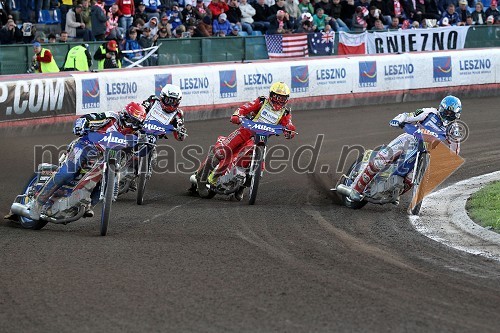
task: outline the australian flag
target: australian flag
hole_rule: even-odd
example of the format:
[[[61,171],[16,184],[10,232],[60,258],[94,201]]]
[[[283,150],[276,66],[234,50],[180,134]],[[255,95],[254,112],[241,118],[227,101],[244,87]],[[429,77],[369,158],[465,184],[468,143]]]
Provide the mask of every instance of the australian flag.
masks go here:
[[[333,48],[335,36],[335,32],[331,31],[332,32],[319,32],[312,34],[308,34],[308,40],[309,56],[316,56],[333,55]]]

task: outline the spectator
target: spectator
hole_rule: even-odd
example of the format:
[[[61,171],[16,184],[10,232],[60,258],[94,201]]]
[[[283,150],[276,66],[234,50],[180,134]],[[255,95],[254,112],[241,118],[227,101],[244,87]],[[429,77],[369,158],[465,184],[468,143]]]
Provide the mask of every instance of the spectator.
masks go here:
[[[181,25],[182,25],[182,22],[183,18],[181,13],[177,2],[173,2],[172,8],[171,9],[166,11],[166,14],[168,18],[168,21],[171,25],[171,29],[174,30]],[[155,33],[153,27],[151,27],[152,29],[152,34]]]
[[[366,30],[367,28],[367,23],[365,18],[368,16],[368,10],[362,6],[358,6],[354,15],[353,14],[352,23],[352,30],[356,32],[362,32]]]
[[[381,19],[376,19],[374,23],[374,26],[370,29],[373,31],[381,32],[382,31],[386,31],[385,27]]]
[[[493,16],[494,15],[491,15],[487,17],[486,21],[486,25],[490,26],[494,24],[495,20]]]
[[[378,8],[381,12],[382,17],[379,18],[382,20],[383,25],[388,25],[390,24],[392,19],[391,18],[388,5],[388,2],[384,0],[373,0],[370,2],[370,6],[374,6]],[[437,1],[435,0],[425,0],[427,1]],[[418,0],[416,1],[421,1],[423,2],[424,0]]]
[[[474,25],[474,21],[472,19],[472,15],[469,13],[467,13],[466,18],[465,24],[466,26],[470,26]]]
[[[481,2],[477,2],[475,6],[475,11],[471,13],[473,24],[476,25],[482,25],[486,24],[486,18],[487,18],[483,9],[483,5]]]
[[[155,36],[157,34],[158,28],[158,20],[156,17],[152,17],[144,26],[145,29],[146,27],[150,29],[150,34],[151,36]]]
[[[370,6],[369,11],[369,13],[366,19],[367,25],[367,30],[374,30],[372,29],[375,25],[375,21],[379,19],[381,16],[378,8],[374,6]]]
[[[3,0],[0,0],[0,28],[2,28],[7,22],[9,18],[10,12],[9,6],[7,1]]]
[[[338,30],[348,31],[349,29],[347,25],[341,18],[342,10],[342,6],[340,2],[340,0],[333,0],[331,7],[330,13],[329,14],[330,20],[330,24],[333,28],[334,31],[340,31]]]
[[[167,27],[163,27],[158,30],[158,39],[164,39],[171,38],[171,31],[166,28]]]
[[[408,19],[407,13],[404,7],[405,7],[403,1],[397,0],[388,0],[389,2],[389,10],[391,17],[397,17],[399,20],[399,24],[403,23],[403,21]]]
[[[212,21],[209,16],[210,15],[205,15],[202,19],[198,21],[197,27],[196,32],[197,30],[197,37],[209,37],[213,35],[212,25]]]
[[[388,30],[398,30],[401,26],[399,22],[399,18],[397,17],[392,17],[392,19],[391,23],[388,27]]]
[[[270,16],[272,15],[276,15],[276,13],[280,10],[286,12],[285,5],[285,0],[276,0],[274,5],[269,6],[271,14]],[[270,18],[269,16],[268,19]]]
[[[36,27],[37,26],[29,22],[25,22],[22,26],[21,30],[23,37],[21,42],[25,44],[31,44],[34,40],[34,36],[35,36],[37,32]]]
[[[221,13],[218,17],[218,18],[213,21],[212,27],[213,35],[215,36],[224,37],[230,34],[231,32],[231,26],[229,22],[228,20],[227,22],[227,16],[225,13]]]
[[[78,38],[83,38],[84,41],[89,41],[93,40],[93,36],[91,31],[85,28],[85,23],[83,23],[81,15],[83,9],[82,5],[77,5],[69,10],[66,16],[66,29],[64,30],[68,32],[69,37]]]
[[[158,29],[165,28],[169,29],[171,31],[170,27],[171,27],[168,16],[164,13],[161,17],[161,18],[158,25]]]
[[[404,6],[405,6],[408,17],[411,21],[416,21],[420,23],[421,22],[423,17],[423,13],[425,10],[425,6],[422,0],[422,3],[418,0],[405,0]]]
[[[13,19],[8,19],[6,25],[4,25],[0,31],[0,44],[4,45],[18,43],[22,41],[23,35],[21,31],[16,25]]]
[[[155,17],[158,19],[160,18],[161,8],[160,10],[161,5],[160,0],[146,0],[145,3],[145,12],[147,13],[148,17],[148,19]]]
[[[149,21],[148,15],[145,12],[145,7],[146,9],[144,2],[140,2],[137,7],[137,9],[133,18],[133,24],[135,24],[136,20],[140,18],[141,19],[145,22]]]
[[[92,6],[91,11],[91,20],[92,32],[96,40],[100,41],[104,40],[107,28],[106,24],[108,20],[108,18],[104,9],[104,4],[101,0],[97,0],[97,2]]]
[[[294,30],[298,28],[300,21],[301,12],[298,6],[298,0],[285,0],[285,12],[287,12],[289,16],[289,20],[292,25]]]
[[[88,50],[88,44],[83,44],[72,47],[66,54],[62,71],[88,71],[92,63],[92,59],[90,54]]]
[[[66,18],[68,11],[72,8],[73,4],[73,0],[59,0],[60,4],[59,7],[61,15],[61,29],[64,30],[66,29]],[[28,21],[24,19],[23,19],[23,21]],[[21,0],[21,4],[23,1]],[[22,8],[21,11],[22,12],[23,12]]]
[[[298,6],[298,7],[302,15],[304,13],[309,13],[312,15],[315,13],[313,5],[310,2],[310,0],[302,0],[301,4],[300,2]]]
[[[125,36],[125,30],[119,26],[119,21],[122,15],[117,4],[115,3],[111,5],[107,14],[108,20],[106,23],[106,39],[110,40],[114,39],[118,40],[122,40]]]
[[[91,18],[91,9],[89,0],[83,0],[81,3],[82,7],[81,18],[83,23],[85,23],[85,28],[89,30],[90,31],[92,31]]]
[[[48,43],[55,43],[57,42],[56,37],[56,35],[52,33],[51,32],[48,36]]]
[[[123,55],[119,49],[116,40],[111,40],[106,42],[99,46],[94,55],[94,60],[98,61],[98,70],[106,69],[117,68],[122,68],[121,60]]]
[[[438,2],[438,8],[442,15],[445,13],[449,5],[449,4],[453,4],[456,7],[458,4],[458,0],[437,0]]]
[[[208,9],[211,11],[213,20],[217,19],[221,13],[226,13],[229,9],[228,5],[226,4],[224,0],[212,0],[208,6]]]
[[[133,0],[117,0],[116,2],[119,11],[122,15],[119,22],[119,26],[125,31],[129,31],[133,23],[135,11],[135,5]]]
[[[329,18],[328,16],[324,14],[324,10],[321,6],[316,9],[316,13],[317,14],[313,15],[313,24],[316,28],[314,29],[317,31],[324,31],[326,25],[328,21],[329,23]]]
[[[158,35],[156,35],[152,36],[151,28],[150,28],[146,26],[143,28],[143,32],[139,40],[139,45],[144,49],[152,47],[155,45],[158,38]],[[145,65],[149,66],[153,66],[157,65],[158,55],[154,54],[147,59],[143,62]]]
[[[436,21],[440,19],[441,15],[439,9],[438,0],[425,0],[424,3],[424,7],[425,9],[423,17],[426,19],[436,20]]]
[[[238,25],[236,25],[236,24],[232,26],[230,36],[239,36],[240,29]]]
[[[125,53],[125,57],[135,62],[143,57],[143,53],[141,49],[141,47],[137,39],[137,29],[133,27],[129,30],[127,41],[126,39],[125,47],[125,51],[135,51],[130,53]]]
[[[454,4],[449,4],[447,10],[444,12],[440,21],[438,24],[441,26],[445,26],[449,25],[454,26],[461,25],[465,24],[460,20],[458,13],[456,13]],[[446,18],[445,22],[448,24],[444,24],[442,20]]]
[[[191,17],[193,18],[197,18],[196,17],[194,10],[194,8],[191,3],[187,3],[184,8],[181,12],[181,15],[183,24],[188,25],[189,25],[188,22]]]
[[[255,14],[255,8],[254,8],[249,4],[248,4],[247,0],[240,0],[239,7],[241,11],[242,15],[241,16],[241,21],[243,29],[250,35],[253,34],[253,25],[254,21],[253,17]]]
[[[278,10],[278,12],[270,18],[270,26],[267,32],[269,34],[285,34],[292,33],[293,31],[293,27],[288,18],[288,13],[282,10]]]
[[[315,13],[317,13],[318,8],[322,8],[325,15],[329,16],[332,10],[332,2],[331,2],[328,0],[318,0],[320,1],[315,3],[314,8]]]
[[[203,0],[197,0],[194,9],[193,9],[197,20],[201,20],[202,19],[206,16],[208,15],[211,20],[212,16],[212,13],[204,3]]]
[[[239,5],[238,0],[230,0],[229,5],[228,3],[229,8],[230,9],[226,12],[228,21],[233,25],[237,25],[238,26],[240,30],[246,31],[248,35],[252,35],[253,31],[252,25],[244,22],[242,22],[242,12],[240,8],[240,3]],[[240,34],[239,33],[239,29],[238,31],[236,35]]]
[[[46,73],[59,72],[59,69],[49,49],[43,48],[39,42],[34,42],[33,45],[34,55],[32,58],[32,62],[37,65],[35,67],[37,73]]]
[[[350,29],[352,26],[352,19],[355,13],[356,7],[355,5],[354,7],[354,0],[346,0],[348,1],[343,1],[341,2],[342,6],[342,14],[341,18],[346,24]]]
[[[66,31],[62,31],[60,34],[59,41],[57,42],[62,43],[67,43],[68,41],[68,37],[69,37],[67,32]]]
[[[253,16],[254,22],[254,29],[260,31],[264,33],[269,29],[270,23],[268,19],[272,14],[268,5],[266,3],[265,5],[265,0],[257,0],[257,2],[252,5],[257,13]],[[303,0],[306,1],[308,0]]]
[[[459,6],[457,10],[457,12],[462,22],[466,22],[467,15],[469,14],[469,11],[467,7],[467,0],[459,0]]]
[[[314,27],[312,23],[312,15],[308,12],[304,12],[306,13],[303,13],[301,17],[302,17],[300,24],[300,27],[295,31],[298,33],[313,33],[314,31]]]
[[[500,12],[497,7],[497,0],[492,0],[490,4],[490,6],[485,12],[486,17],[493,16],[493,18],[494,16],[495,22],[500,15]]]

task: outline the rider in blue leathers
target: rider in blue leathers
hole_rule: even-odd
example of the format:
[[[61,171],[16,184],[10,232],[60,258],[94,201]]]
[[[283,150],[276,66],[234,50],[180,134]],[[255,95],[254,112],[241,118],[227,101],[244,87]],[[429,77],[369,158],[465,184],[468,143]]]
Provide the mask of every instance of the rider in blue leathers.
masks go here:
[[[447,96],[441,102],[438,109],[432,107],[419,109],[411,113],[404,113],[400,114],[390,121],[389,126],[398,127],[406,123],[421,123],[424,127],[433,128],[437,131],[442,131],[447,133],[448,144],[451,150],[458,154],[460,147],[460,143],[458,139],[459,134],[451,126],[456,119],[460,118],[462,109],[461,102],[456,96]],[[361,201],[363,198],[363,192],[374,177],[381,171],[396,160],[405,152],[416,149],[417,141],[414,136],[407,133],[403,133],[378,152],[375,158],[370,161],[366,166],[364,170],[361,170],[351,186],[350,199],[356,201]],[[405,190],[411,188],[412,171],[405,176]]]
[[[55,174],[44,186],[38,195],[36,200],[29,205],[31,219],[38,220],[42,212],[52,205],[50,198],[59,188],[73,179],[85,165],[90,165],[98,159],[100,153],[99,147],[88,141],[84,135],[89,131],[93,131],[101,133],[106,133],[110,131],[117,131],[125,135],[133,134],[140,130],[146,117],[146,112],[143,106],[138,103],[133,102],[126,105],[122,111],[118,112],[113,112],[93,113],[84,115],[76,120],[73,129],[73,133],[81,137],[70,145],[65,163],[61,165]],[[98,198],[98,185],[91,194],[92,201],[91,205],[96,205]],[[89,206],[84,217],[90,217],[94,215],[92,211]]]

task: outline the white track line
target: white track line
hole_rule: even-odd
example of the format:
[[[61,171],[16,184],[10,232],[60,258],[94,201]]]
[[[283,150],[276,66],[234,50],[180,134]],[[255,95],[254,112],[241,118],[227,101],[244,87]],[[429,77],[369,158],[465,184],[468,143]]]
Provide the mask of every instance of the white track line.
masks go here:
[[[488,230],[473,222],[469,217],[465,209],[466,202],[469,197],[484,186],[489,183],[500,179],[500,171],[468,179],[454,184],[431,194],[424,198],[419,216],[410,216],[410,221],[417,231],[432,239],[459,250],[478,255],[480,255],[500,261],[500,235],[492,231]]]

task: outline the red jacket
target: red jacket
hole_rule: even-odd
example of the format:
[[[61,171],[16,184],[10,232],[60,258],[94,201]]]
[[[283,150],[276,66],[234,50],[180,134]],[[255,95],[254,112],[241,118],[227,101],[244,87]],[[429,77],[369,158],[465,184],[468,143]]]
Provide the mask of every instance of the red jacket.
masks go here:
[[[249,115],[253,118],[258,112],[260,110],[266,99],[264,96],[260,96],[253,101],[252,102],[248,102],[238,108],[233,115],[244,116],[249,116]],[[292,122],[292,117],[291,112],[287,107],[286,110],[279,122],[279,124],[288,128],[294,130],[295,127]]]
[[[212,2],[208,5],[208,10],[209,8],[212,14],[212,19],[216,19],[221,13],[226,12],[229,10],[229,6],[224,2],[222,2],[219,0],[220,1],[216,3]]]

